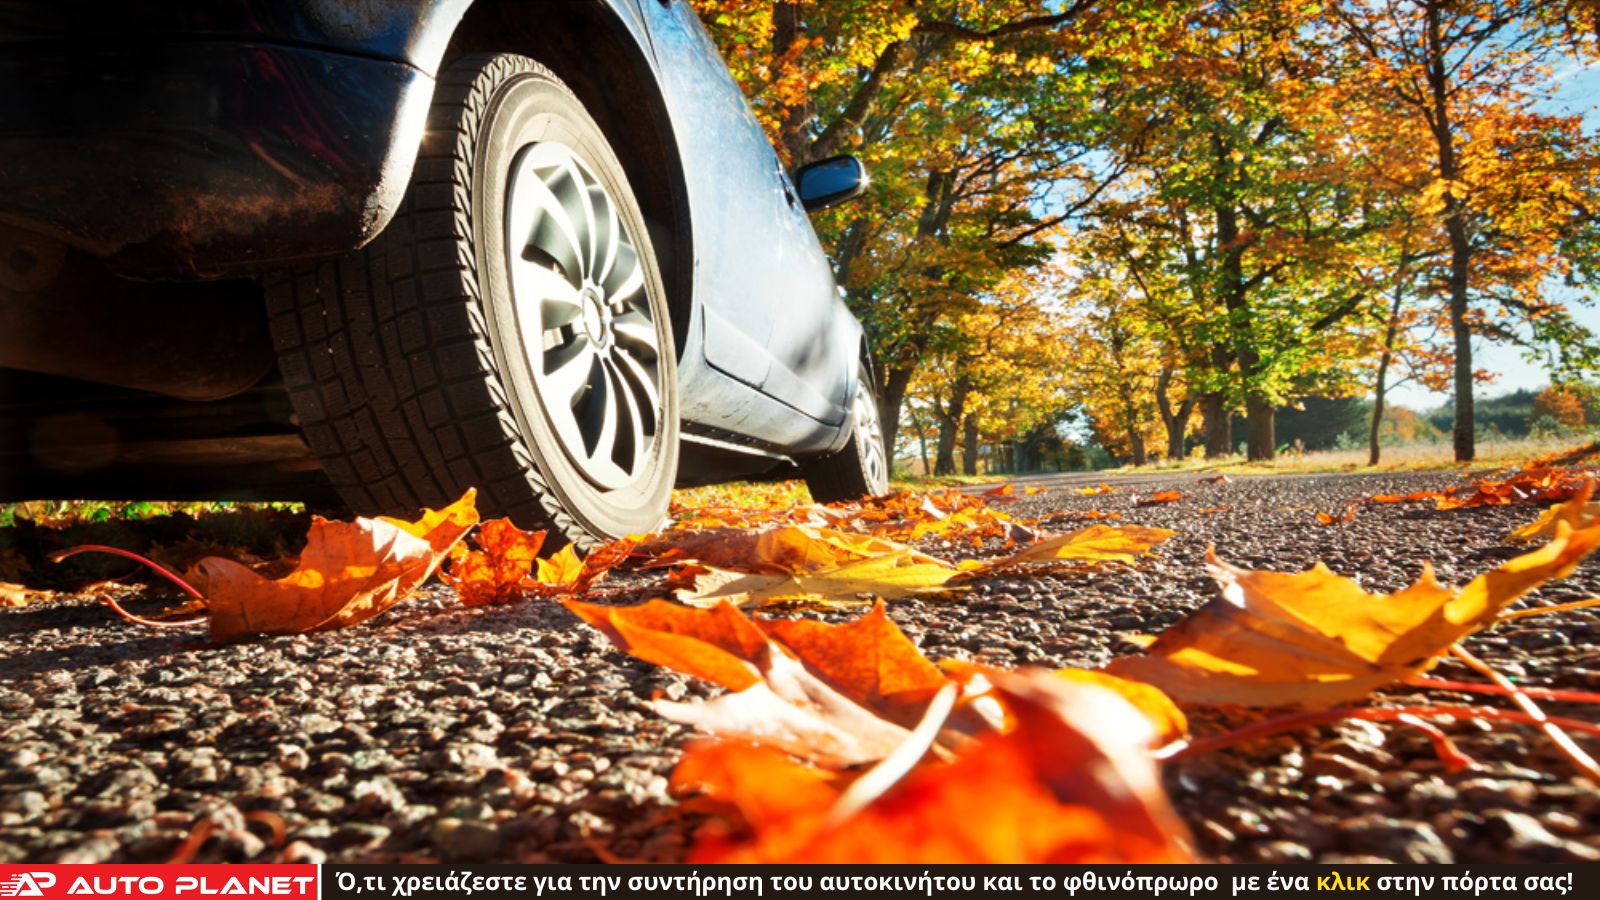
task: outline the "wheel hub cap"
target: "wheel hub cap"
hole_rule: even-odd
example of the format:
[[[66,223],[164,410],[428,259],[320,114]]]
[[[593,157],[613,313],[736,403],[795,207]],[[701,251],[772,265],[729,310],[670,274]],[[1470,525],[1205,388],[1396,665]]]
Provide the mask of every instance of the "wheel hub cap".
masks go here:
[[[606,490],[624,487],[642,476],[657,440],[661,407],[660,347],[636,243],[607,188],[571,148],[553,141],[523,147],[513,164],[506,197],[506,254],[519,336],[543,414],[565,455],[590,482]]]
[[[603,348],[609,344],[611,315],[609,309],[604,303],[600,291],[591,286],[582,290],[583,306],[583,321],[585,335],[598,347]]]

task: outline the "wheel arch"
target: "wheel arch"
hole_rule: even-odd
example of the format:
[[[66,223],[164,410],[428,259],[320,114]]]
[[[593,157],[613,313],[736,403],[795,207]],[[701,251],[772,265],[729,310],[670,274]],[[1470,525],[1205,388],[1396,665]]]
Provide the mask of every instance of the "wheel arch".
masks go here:
[[[529,4],[515,0],[476,0],[458,22],[445,52],[449,55],[476,52],[518,53],[545,65],[568,85],[603,131],[622,164],[643,213],[668,295],[676,353],[682,359],[693,314],[693,231],[682,160],[672,128],[666,101],[659,88],[650,52],[625,18],[633,15],[625,0],[594,0]]]

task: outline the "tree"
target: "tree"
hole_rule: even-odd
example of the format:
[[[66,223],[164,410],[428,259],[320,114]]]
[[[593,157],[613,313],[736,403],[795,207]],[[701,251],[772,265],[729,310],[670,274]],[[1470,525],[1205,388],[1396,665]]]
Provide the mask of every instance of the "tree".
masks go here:
[[[1085,164],[1094,133],[1106,117],[1086,85],[1115,74],[1090,65],[1084,47],[1122,33],[1123,18],[1083,0],[1006,0],[978,5],[958,0],[766,0],[699,0],[703,17],[787,161],[797,165],[848,149],[864,158],[874,175],[868,200],[819,216],[815,223],[849,290],[849,302],[867,326],[879,374],[880,417],[887,438],[895,440],[903,399],[919,367],[945,340],[953,320],[970,310],[1007,272],[1038,266],[1051,252],[1037,237],[1069,217],[1111,174]],[[1135,11],[1138,20],[1166,15]]]
[[[1549,17],[1549,4],[1536,0],[1375,0],[1334,4],[1335,14],[1366,90],[1389,99],[1412,125],[1416,140],[1428,146],[1431,181],[1422,196],[1441,225],[1446,256],[1443,291],[1452,333],[1454,406],[1453,443],[1458,461],[1475,457],[1472,344],[1475,329],[1508,340],[1517,336],[1502,320],[1513,314],[1532,325],[1532,339],[1572,348],[1583,341],[1562,308],[1544,297],[1547,278],[1565,269],[1558,249],[1593,228],[1594,146],[1576,119],[1538,111],[1549,92],[1548,62],[1563,50],[1566,32]],[[1497,304],[1499,315],[1484,307]]]
[[[1204,411],[1208,457],[1232,452],[1229,417],[1239,405],[1246,411],[1250,459],[1271,459],[1275,453],[1274,410],[1316,375],[1311,364],[1327,360],[1322,347],[1351,327],[1371,295],[1328,274],[1365,226],[1349,160],[1358,149],[1331,137],[1339,133],[1337,110],[1326,100],[1327,70],[1324,46],[1309,37],[1316,7],[1286,0],[1260,0],[1246,4],[1220,1],[1190,5],[1182,22],[1160,42],[1161,52],[1143,71],[1133,67],[1112,91],[1131,122],[1109,148],[1139,174],[1097,211],[1102,220],[1125,219],[1145,234],[1136,243],[1162,251],[1191,305],[1186,364]],[[1166,231],[1160,241],[1147,232]]]
[[[1580,429],[1584,427],[1586,418],[1583,399],[1578,392],[1559,386],[1550,386],[1535,395],[1529,420],[1530,425],[1542,419],[1547,419],[1564,428],[1571,429]]]

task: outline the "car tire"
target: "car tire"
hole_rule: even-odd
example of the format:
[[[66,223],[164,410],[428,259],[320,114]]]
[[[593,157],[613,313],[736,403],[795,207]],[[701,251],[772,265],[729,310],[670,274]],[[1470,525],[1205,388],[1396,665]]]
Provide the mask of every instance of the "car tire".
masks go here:
[[[665,516],[678,464],[678,403],[674,347],[665,290],[639,206],[605,137],[577,98],[551,72],[528,58],[499,54],[459,56],[442,69],[408,193],[391,222],[371,244],[340,259],[267,280],[268,313],[284,379],[307,440],[339,494],[359,513],[401,514],[447,503],[476,487],[484,516],[508,516],[522,526],[552,529],[552,548],[566,539],[582,546],[656,528]]]
[[[823,503],[849,501],[886,494],[889,486],[889,466],[878,410],[877,400],[867,367],[863,365],[860,369],[852,404],[852,433],[846,445],[835,453],[802,462],[802,472],[814,500]]]

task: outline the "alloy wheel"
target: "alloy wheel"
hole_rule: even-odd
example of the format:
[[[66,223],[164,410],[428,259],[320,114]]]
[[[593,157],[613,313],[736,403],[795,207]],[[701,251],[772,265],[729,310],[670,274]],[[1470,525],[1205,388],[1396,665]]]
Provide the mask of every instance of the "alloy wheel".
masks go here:
[[[565,453],[584,477],[602,489],[617,489],[635,482],[644,472],[661,428],[661,353],[635,239],[619,216],[617,204],[585,163],[569,147],[557,142],[540,142],[521,149],[513,164],[506,197],[506,256],[520,340],[545,417]]]

